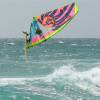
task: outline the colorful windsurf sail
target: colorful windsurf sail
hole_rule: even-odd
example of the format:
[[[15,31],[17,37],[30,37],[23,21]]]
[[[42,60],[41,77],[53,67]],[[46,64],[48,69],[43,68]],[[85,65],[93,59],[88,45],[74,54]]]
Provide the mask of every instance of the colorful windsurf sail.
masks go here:
[[[34,24],[31,24],[30,35],[30,43],[27,44],[27,48],[29,48],[41,43],[45,41],[46,40],[47,40],[54,35],[62,30],[74,17],[78,12],[78,8],[75,2],[70,4],[69,4],[60,8],[56,9],[55,10],[44,13],[43,14],[39,16],[35,16],[34,19],[35,20],[31,22]],[[40,25],[46,29],[47,31],[45,32],[44,33],[41,27],[40,29]],[[39,33],[38,35],[36,34]]]

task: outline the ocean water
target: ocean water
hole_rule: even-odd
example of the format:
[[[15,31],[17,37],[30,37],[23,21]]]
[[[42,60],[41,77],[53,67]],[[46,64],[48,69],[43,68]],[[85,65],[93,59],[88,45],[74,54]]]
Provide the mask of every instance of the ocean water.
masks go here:
[[[27,56],[25,56],[23,48],[24,46],[24,41],[21,39],[0,39],[0,100],[100,100],[100,39],[50,39],[47,41],[28,50]]]

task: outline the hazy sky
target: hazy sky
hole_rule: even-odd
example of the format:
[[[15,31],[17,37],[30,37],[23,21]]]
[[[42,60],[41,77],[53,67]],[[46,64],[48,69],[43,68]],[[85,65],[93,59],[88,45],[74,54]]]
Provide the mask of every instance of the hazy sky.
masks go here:
[[[20,33],[24,30],[25,32],[26,30],[29,31],[30,23],[32,19],[32,17],[36,15],[40,15],[41,13],[49,11],[54,9],[58,7],[60,7],[70,2],[75,1],[73,0],[0,0],[0,37],[19,37],[23,37],[22,33]],[[77,0],[77,1],[79,8],[79,12],[78,14],[65,29],[55,36],[58,37],[62,37],[71,38],[75,37],[76,38],[80,38],[93,37],[100,38],[100,4],[100,0]]]

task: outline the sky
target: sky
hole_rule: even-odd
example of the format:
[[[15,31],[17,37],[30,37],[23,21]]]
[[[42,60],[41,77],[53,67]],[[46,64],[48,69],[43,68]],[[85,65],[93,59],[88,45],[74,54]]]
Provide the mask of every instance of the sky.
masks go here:
[[[56,8],[61,7],[69,3],[71,3],[76,0],[0,0],[0,38],[18,38],[23,37],[22,31],[29,31],[30,24],[33,16],[42,14],[43,13],[52,10]],[[72,20],[70,24],[66,27],[59,33],[54,36],[54,37],[67,38],[100,38],[100,4],[100,0],[77,0],[77,6],[78,4],[79,10],[79,12],[77,16]]]

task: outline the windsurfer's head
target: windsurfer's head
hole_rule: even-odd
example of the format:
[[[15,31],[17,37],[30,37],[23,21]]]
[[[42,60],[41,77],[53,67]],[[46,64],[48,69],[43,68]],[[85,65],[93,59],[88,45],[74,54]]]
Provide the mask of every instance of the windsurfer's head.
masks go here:
[[[33,17],[33,20],[35,20],[35,17]]]

